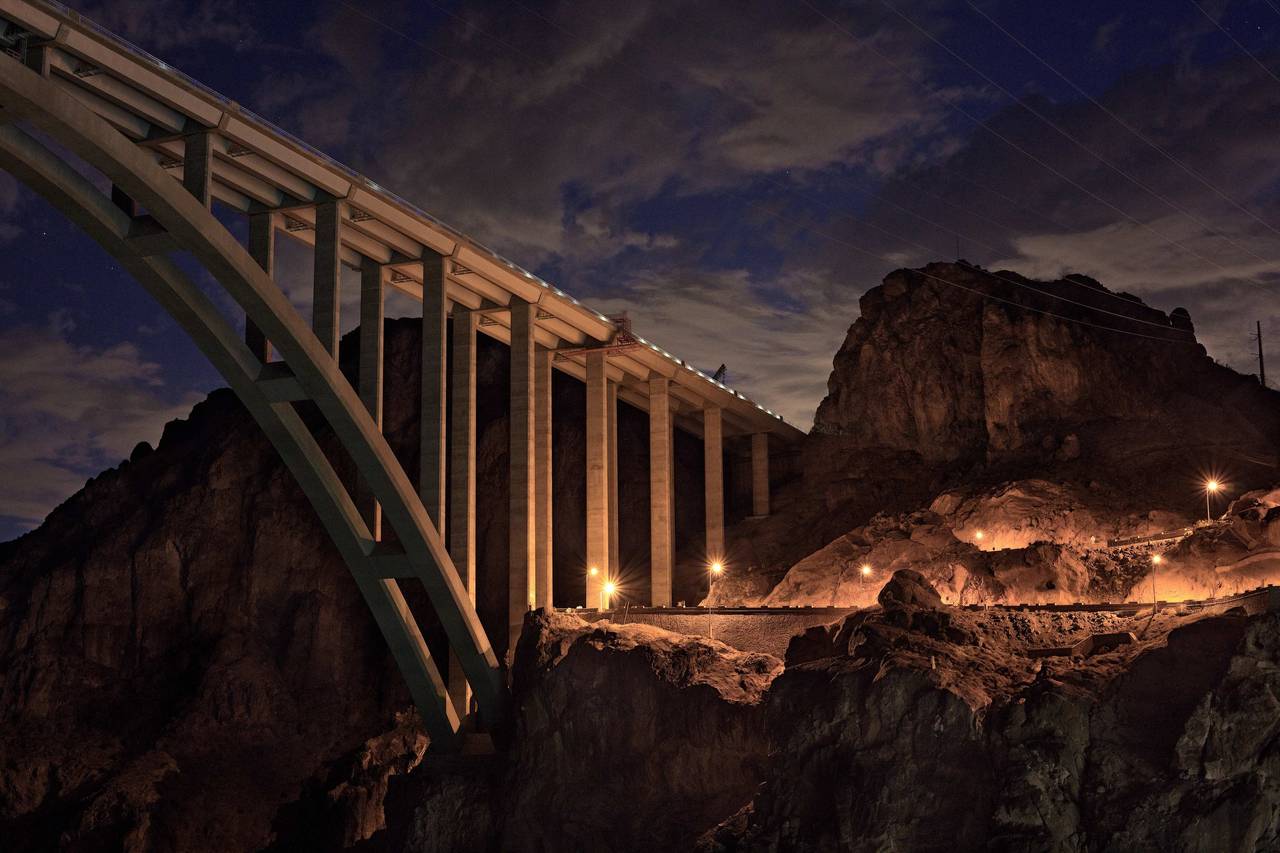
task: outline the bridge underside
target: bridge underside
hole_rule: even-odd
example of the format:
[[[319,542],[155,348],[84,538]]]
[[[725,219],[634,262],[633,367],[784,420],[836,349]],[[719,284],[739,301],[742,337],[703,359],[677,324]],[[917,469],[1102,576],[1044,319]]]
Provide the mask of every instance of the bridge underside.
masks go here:
[[[0,0],[0,164],[76,222],[122,264],[183,327],[241,398],[293,472],[339,549],[394,654],[437,749],[450,749],[473,700],[483,722],[495,726],[503,715],[505,675],[476,612],[476,335],[484,332],[511,346],[510,538],[507,631],[512,643],[527,609],[552,605],[551,375],[557,368],[586,383],[586,605],[608,604],[607,583],[618,575],[617,408],[619,399],[649,413],[650,602],[670,605],[674,554],[673,429],[681,427],[704,439],[707,558],[715,562],[725,554],[723,444],[726,436],[751,436],[754,512],[769,513],[769,447],[792,442],[801,434],[776,416],[633,333],[628,324],[601,315],[302,143],[59,6],[26,0]],[[382,435],[384,299],[390,287],[422,301],[421,476],[412,484]],[[306,322],[275,283],[276,238],[300,239],[315,253],[312,318]],[[358,387],[353,388],[338,368],[342,269],[359,270],[361,327]],[[414,578],[424,585],[450,646],[449,684],[429,652],[399,585]],[[293,407],[302,401],[315,404],[358,471],[358,486],[348,491]],[[224,316],[171,258],[180,251],[196,261],[245,315]],[[214,204],[248,216],[248,246],[242,246],[214,214]],[[106,191],[84,173],[84,163],[105,178]]]

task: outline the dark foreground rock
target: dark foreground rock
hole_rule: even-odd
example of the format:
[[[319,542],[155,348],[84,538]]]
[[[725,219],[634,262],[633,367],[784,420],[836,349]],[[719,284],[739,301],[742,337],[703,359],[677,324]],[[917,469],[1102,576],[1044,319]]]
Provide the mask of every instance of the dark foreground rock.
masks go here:
[[[1280,686],[1280,615],[1161,616],[1134,620],[1143,639],[1084,659],[1031,659],[1016,636],[1065,627],[1058,616],[998,615],[953,610],[949,621],[963,631],[960,643],[935,632],[901,629],[878,615],[857,614],[827,632],[825,653],[816,635],[794,643],[787,671],[775,681],[766,704],[771,747],[767,779],[751,806],[705,838],[705,850],[978,851],[1273,851],[1280,843],[1279,718],[1273,696]]]
[[[761,703],[782,662],[767,655],[739,652],[715,641],[675,634],[644,625],[590,624],[570,615],[531,614],[521,639],[514,676],[514,732],[510,753],[488,765],[466,758],[432,766],[431,758],[394,789],[388,808],[395,824],[381,849],[411,851],[480,850],[542,851],[602,849],[625,851],[692,849],[698,836],[747,805],[764,773],[767,745]]]

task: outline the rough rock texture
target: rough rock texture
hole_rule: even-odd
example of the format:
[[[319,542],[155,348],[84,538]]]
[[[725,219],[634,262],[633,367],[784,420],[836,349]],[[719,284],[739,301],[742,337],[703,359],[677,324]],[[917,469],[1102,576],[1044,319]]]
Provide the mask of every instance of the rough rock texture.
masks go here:
[[[875,516],[902,518],[928,508],[955,538],[985,551],[1009,551],[997,571],[1005,591],[993,600],[1067,601],[1127,593],[1145,572],[1125,564],[1108,574],[1108,561],[1089,553],[1108,539],[1146,535],[1187,525],[1204,510],[1197,482],[1211,472],[1230,483],[1231,494],[1273,485],[1280,477],[1280,395],[1210,360],[1196,342],[1186,312],[1163,313],[1079,275],[1045,283],[958,263],[895,271],[861,298],[861,312],[836,356],[825,397],[803,449],[803,478],[782,492],[773,518],[740,523],[729,539],[747,544],[741,564],[716,584],[707,601],[717,606],[768,604],[864,604],[875,587],[848,570],[869,559],[879,576],[905,566],[924,572],[954,602],[972,574],[985,572],[943,536],[922,542],[918,529],[891,543],[874,534]],[[1068,320],[1125,328],[1157,339],[1118,334]],[[1018,548],[1026,555],[1025,588],[1012,570]],[[1081,569],[1096,561],[1101,574],[1081,576]],[[1063,547],[1052,554],[1038,547],[1041,542]]]
[[[932,264],[922,270],[897,270],[860,299],[861,313],[836,357],[827,397],[816,412],[815,431],[854,439],[860,446],[908,451],[937,462],[1028,453],[1067,462],[1108,459],[1141,466],[1198,453],[1200,465],[1207,450],[1257,451],[1274,459],[1280,414],[1275,411],[1276,397],[1248,378],[1213,363],[1189,332],[1176,329],[1169,317],[1131,297],[1115,299],[1098,283],[1078,275],[1058,282],[1033,282],[1006,270],[993,274],[965,264]],[[1026,310],[1023,305],[1093,322],[1107,316],[1112,325],[1168,339],[1154,340],[1112,333]],[[1132,316],[1133,321],[1095,313],[1031,289]],[[1016,304],[979,298],[973,291],[992,295]]]
[[[34,532],[0,547],[0,833],[5,850],[42,851],[63,846],[79,850],[252,851],[324,826],[325,834],[355,842],[382,826],[380,799],[388,777],[414,766],[424,745],[406,713],[408,694],[355,586],[295,483],[259,430],[229,392],[219,390],[195,408],[189,420],[170,423],[156,450],[141,444],[131,460],[93,479]],[[479,609],[502,649],[506,620],[506,349],[481,337],[478,386]],[[557,586],[567,605],[581,583],[583,473],[581,385],[563,377],[556,385]],[[385,432],[411,477],[416,477],[419,323],[406,320],[387,323]],[[682,543],[701,543],[691,509],[701,504],[699,441],[677,441],[685,511],[676,529]],[[647,519],[645,459],[629,453],[621,458],[624,509]],[[622,406],[620,425],[624,446],[648,446],[644,415]],[[419,589],[406,585],[439,660],[446,649]],[[624,558],[648,547],[634,524],[623,531]],[[357,332],[343,341],[343,353],[358,354]],[[343,358],[349,376],[357,365]]]
[[[1131,497],[1104,490],[1096,482],[1093,489],[1067,482],[1030,479],[1007,482],[991,488],[975,490],[959,488],[941,494],[930,504],[930,510],[941,516],[958,538],[984,550],[1020,548],[1040,542],[1053,542],[1084,550],[1106,545],[1107,540],[1146,536],[1187,526],[1193,519],[1186,514],[1167,511],[1127,512],[1116,509],[1131,501]]]
[[[877,604],[877,593],[886,576],[905,569],[922,574],[949,604],[1049,603],[1123,600],[1147,572],[1146,563],[1138,556],[1126,557],[1096,550],[1078,550],[1066,545],[1048,542],[992,551],[958,540],[944,519],[929,510],[892,517],[878,516],[797,563],[761,601],[768,606],[820,606],[865,607]]]
[[[767,655],[739,652],[715,641],[669,633],[650,626],[584,622],[576,617],[542,612],[528,617],[518,650],[514,681],[515,731],[510,755],[482,777],[465,767],[456,775],[429,765],[406,778],[391,798],[404,812],[386,839],[387,849],[414,851],[502,849],[515,851],[691,849],[697,836],[735,813],[750,800],[763,773],[766,743],[760,704],[782,663]],[[459,815],[457,824],[440,815]]]
[[[916,610],[912,621],[864,613],[793,643],[786,671],[773,684],[766,705],[772,744],[767,780],[752,804],[705,838],[706,850],[969,851],[1272,850],[1280,843],[1280,788],[1274,780],[1280,756],[1280,724],[1271,694],[1280,687],[1280,614],[1136,617]],[[1033,659],[1019,652],[1024,641],[1055,645],[1054,633],[1069,634],[1064,618],[1092,623],[1075,629],[1133,630],[1140,640],[1084,659]]]

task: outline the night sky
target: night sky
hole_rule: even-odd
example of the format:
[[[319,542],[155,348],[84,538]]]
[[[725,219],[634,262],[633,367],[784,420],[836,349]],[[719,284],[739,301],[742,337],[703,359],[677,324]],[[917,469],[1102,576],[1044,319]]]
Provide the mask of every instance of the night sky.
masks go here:
[[[1261,319],[1265,337],[1280,343],[1280,0],[1109,2],[709,2],[290,2],[124,0],[73,7],[607,313],[628,310],[638,332],[708,371],[727,362],[730,383],[807,430],[860,295],[895,268],[957,258],[1042,278],[1082,271],[1165,310],[1186,306],[1212,356],[1244,372],[1256,371],[1250,334]],[[63,218],[0,171],[0,541],[22,533],[82,485],[222,383],[192,344],[134,282]],[[286,288],[309,317],[310,253],[282,238],[278,262]],[[413,301],[393,295],[388,316],[418,313]]]

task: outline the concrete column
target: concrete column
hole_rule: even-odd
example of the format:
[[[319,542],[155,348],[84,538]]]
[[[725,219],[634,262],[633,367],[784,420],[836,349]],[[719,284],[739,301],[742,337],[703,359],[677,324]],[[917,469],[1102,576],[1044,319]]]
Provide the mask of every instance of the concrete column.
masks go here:
[[[618,388],[617,383],[609,382],[607,400],[608,480],[608,532],[609,576],[616,579],[621,575],[619,529],[620,523],[619,510],[617,406]]]
[[[207,208],[211,207],[212,151],[212,134],[208,131],[202,131],[185,137],[185,144],[183,168],[183,187]]]
[[[703,409],[706,556],[709,563],[723,560],[725,556],[722,424],[722,413],[719,407],[709,406]]]
[[[340,216],[339,203],[335,200],[319,203],[316,208],[313,285],[313,306],[312,329],[331,356],[337,359],[339,348],[340,292],[341,276],[340,241]]]
[[[380,430],[382,423],[383,401],[384,331],[384,291],[382,281],[382,265],[365,258],[361,268],[359,388],[360,398]],[[365,485],[360,504],[375,540],[381,540],[381,508]]]
[[[445,508],[446,504],[447,336],[447,304],[444,257],[428,253],[423,262],[423,288],[421,340],[420,455],[419,495],[442,540],[446,542]]]
[[[553,495],[552,478],[553,464],[552,441],[552,385],[554,353],[548,349],[537,349],[535,361],[535,547],[535,607],[553,607]]]
[[[607,355],[603,352],[588,352],[586,358],[586,557],[587,566],[586,606],[591,608],[599,607],[601,603],[600,592],[609,570],[608,472]],[[592,567],[598,571],[591,575]]]
[[[451,444],[450,456],[449,553],[472,602],[476,600],[475,525],[476,373],[476,339],[477,315],[470,309],[455,303],[452,320],[452,345],[450,422]],[[449,694],[460,716],[469,712],[470,692],[457,656],[451,650],[449,672]]]
[[[535,490],[535,395],[534,334],[537,305],[511,297],[510,383],[510,436],[509,451],[510,473],[508,623],[508,649],[513,652],[521,631],[525,613],[534,605],[535,593],[534,571],[536,559]]]
[[[766,516],[770,514],[769,474],[769,438],[768,433],[752,434],[751,442],[753,516]]]
[[[672,602],[672,579],[674,559],[674,481],[672,415],[669,380],[663,376],[649,379],[650,498],[651,544],[651,605],[656,606],[670,606]]]
[[[274,215],[269,212],[260,212],[249,215],[249,247],[250,255],[269,276],[274,277],[275,235],[275,226]],[[249,348],[258,359],[264,363],[271,360],[271,346],[265,335],[252,320],[246,317],[245,330],[245,341]]]

